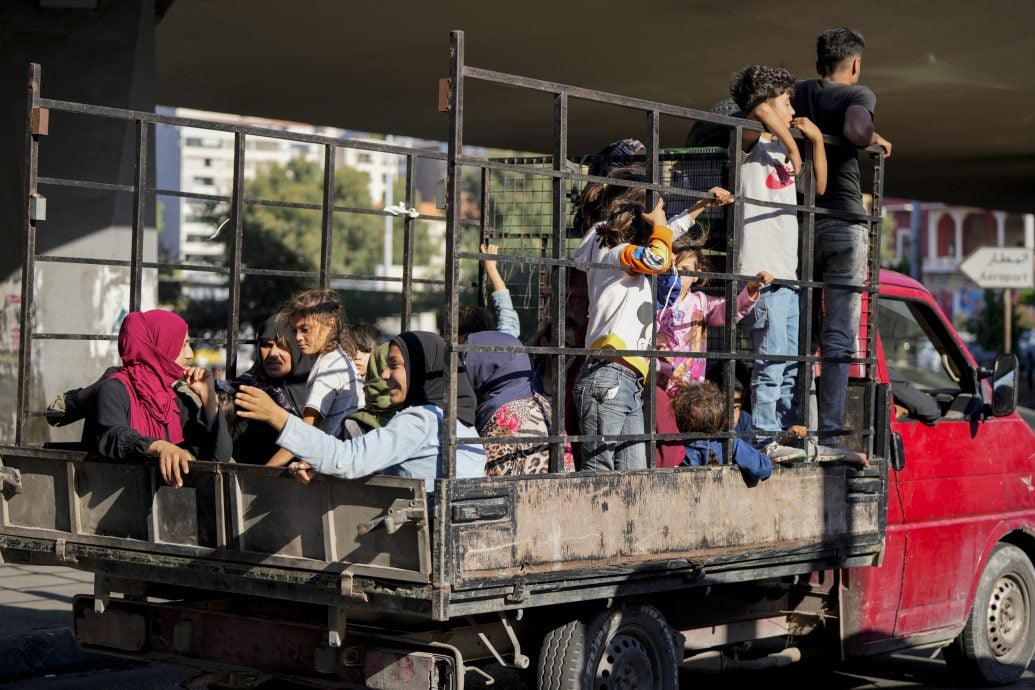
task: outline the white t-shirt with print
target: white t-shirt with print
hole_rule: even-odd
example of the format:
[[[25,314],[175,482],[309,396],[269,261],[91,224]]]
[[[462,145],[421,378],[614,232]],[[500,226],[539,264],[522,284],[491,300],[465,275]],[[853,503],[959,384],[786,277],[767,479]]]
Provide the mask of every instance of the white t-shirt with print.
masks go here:
[[[741,167],[744,200],[744,221],[737,270],[737,274],[753,276],[764,270],[772,273],[776,279],[797,280],[799,239],[798,223],[795,211],[751,204],[750,199],[794,205],[796,201],[795,177],[790,176],[786,149],[778,139],[761,137],[747,155]]]
[[[353,362],[339,347],[334,350],[320,355],[310,372],[307,382],[307,398],[305,407],[318,411],[323,419],[316,425],[327,433],[337,436],[343,418],[363,405],[363,393],[357,370]]]

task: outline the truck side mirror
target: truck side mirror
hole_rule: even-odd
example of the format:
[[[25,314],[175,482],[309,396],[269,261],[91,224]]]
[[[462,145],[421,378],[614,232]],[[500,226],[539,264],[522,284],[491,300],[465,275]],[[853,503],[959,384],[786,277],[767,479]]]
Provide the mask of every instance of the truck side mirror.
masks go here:
[[[1018,386],[1017,376],[1019,369],[1019,361],[1016,353],[1000,354],[996,359],[992,381],[993,394],[992,399],[992,415],[996,417],[1007,416],[1013,413],[1018,403]]]
[[[896,432],[892,432],[890,442],[890,466],[896,471],[900,471],[904,469],[905,461],[905,453],[903,441],[901,435]]]

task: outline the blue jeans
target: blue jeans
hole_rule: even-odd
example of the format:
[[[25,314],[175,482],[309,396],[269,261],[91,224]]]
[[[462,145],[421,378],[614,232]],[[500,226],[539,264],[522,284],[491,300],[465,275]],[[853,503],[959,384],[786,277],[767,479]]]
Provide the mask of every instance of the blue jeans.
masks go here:
[[[826,282],[845,283],[862,287],[866,278],[868,251],[868,225],[830,217],[816,222],[814,246],[814,277]],[[861,293],[855,290],[831,287],[823,287],[824,308],[821,334],[823,360],[830,358],[848,359],[856,356],[857,340],[861,309]],[[846,362],[824,362],[818,389],[818,429],[822,441],[837,440],[829,432],[842,428],[850,365]]]
[[[752,419],[756,445],[763,446],[774,440],[780,432],[799,422],[796,389],[800,368],[799,362],[766,360],[764,355],[798,355],[800,302],[798,290],[785,286],[766,286],[761,289],[756,304],[746,319],[754,349],[758,357],[754,363],[751,379]]]
[[[636,372],[623,364],[593,357],[585,362],[575,382],[573,391],[575,404],[579,414],[582,435],[644,434],[641,376]],[[582,470],[596,471],[646,469],[646,442],[582,441]]]

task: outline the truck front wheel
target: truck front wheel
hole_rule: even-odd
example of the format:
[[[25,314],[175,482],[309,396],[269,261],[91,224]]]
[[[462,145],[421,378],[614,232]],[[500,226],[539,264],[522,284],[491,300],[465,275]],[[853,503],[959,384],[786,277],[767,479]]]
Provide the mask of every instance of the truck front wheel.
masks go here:
[[[678,667],[681,660],[681,645],[677,645],[677,637],[658,610],[645,604],[629,603],[605,611],[588,622],[571,621],[550,631],[544,638],[538,664],[538,690],[632,690],[678,690]]]
[[[971,611],[963,630],[953,643],[945,649],[945,657],[952,666],[969,676],[972,681],[987,686],[1004,685],[1015,681],[1023,674],[1035,650],[1035,635],[1033,629],[1033,598],[1035,594],[1035,569],[1023,550],[1009,544],[1000,544],[995,547],[981,576]]]

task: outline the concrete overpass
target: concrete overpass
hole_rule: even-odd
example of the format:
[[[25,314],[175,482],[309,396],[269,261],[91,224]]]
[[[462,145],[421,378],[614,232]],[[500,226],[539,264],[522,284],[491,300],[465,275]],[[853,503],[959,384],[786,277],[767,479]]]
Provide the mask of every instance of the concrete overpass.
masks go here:
[[[157,27],[157,96],[160,103],[268,116],[358,129],[444,139],[446,118],[436,111],[436,80],[448,73],[448,30],[465,29],[467,62],[471,65],[675,104],[705,109],[727,95],[729,74],[749,63],[781,64],[800,77],[814,77],[815,36],[829,26],[846,25],[862,31],[867,40],[862,80],[878,94],[877,129],[896,145],[885,184],[889,195],[1024,211],[1035,211],[1035,45],[1031,40],[1035,6],[1030,0],[969,1],[877,0],[851,3],[810,0],[711,2],[676,0],[642,2],[529,0],[514,2],[463,0],[382,3],[302,0],[286,4],[275,0],[172,0]],[[467,123],[466,142],[531,150],[549,150],[549,104],[499,91]],[[571,151],[590,152],[643,127],[617,110],[605,112],[573,111]],[[678,145],[686,135],[684,123],[663,123],[663,144]]]
[[[445,139],[447,117],[437,111],[437,80],[448,73],[449,30],[465,29],[467,64],[527,76],[703,109],[725,97],[730,73],[749,63],[782,64],[801,77],[813,76],[815,35],[829,26],[850,25],[867,37],[862,78],[878,95],[876,128],[895,145],[885,184],[886,195],[1023,212],[1035,211],[1035,51],[1029,33],[1035,22],[1035,4],[1028,0],[941,0],[873,0],[852,4],[809,0],[710,2],[699,0],[650,0],[636,5],[610,0],[591,2],[450,0],[444,3],[409,0],[386,3],[319,0],[12,0],[0,5],[0,47],[4,56],[0,139],[0,223],[14,240],[20,234],[22,191],[17,183],[25,138],[25,79],[29,61],[42,63],[44,96],[149,111],[156,103],[272,117],[353,129]],[[121,123],[77,121],[54,126],[42,151],[46,175],[132,183],[132,134]],[[550,150],[550,105],[545,97],[514,90],[469,90],[465,142],[540,152]],[[130,210],[126,199],[70,194],[52,205],[39,250],[46,251],[104,229],[127,224]],[[573,104],[569,128],[571,153],[593,152],[608,141],[644,132],[644,123],[627,110]],[[662,119],[662,145],[684,142],[687,122]],[[0,253],[0,278],[17,270],[19,256]]]

